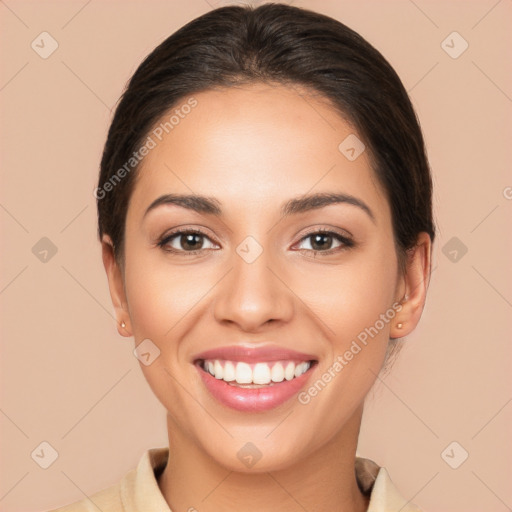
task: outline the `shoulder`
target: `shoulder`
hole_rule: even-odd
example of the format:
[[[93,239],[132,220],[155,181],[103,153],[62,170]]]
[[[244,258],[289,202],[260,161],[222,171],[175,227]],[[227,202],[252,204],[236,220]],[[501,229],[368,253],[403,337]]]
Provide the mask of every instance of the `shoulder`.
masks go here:
[[[120,483],[117,483],[94,494],[88,497],[48,512],[96,512],[100,510],[112,512],[123,512],[124,510],[122,503],[120,488]]]
[[[90,496],[48,512],[122,512],[126,510],[148,512],[171,512],[159,488],[157,477],[166,465],[169,451],[168,447],[148,449],[144,452],[137,466],[126,473],[124,477],[117,483]]]

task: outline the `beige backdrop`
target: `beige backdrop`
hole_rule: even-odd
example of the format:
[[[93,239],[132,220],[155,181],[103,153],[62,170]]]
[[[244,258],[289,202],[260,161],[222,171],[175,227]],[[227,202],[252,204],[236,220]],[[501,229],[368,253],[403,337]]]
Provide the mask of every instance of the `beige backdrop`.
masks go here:
[[[167,445],[164,409],[150,391],[132,351],[134,343],[117,335],[96,234],[95,201],[92,192],[112,109],[129,77],[148,52],[185,22],[225,2],[217,0],[155,1],[1,1],[0,5],[2,60],[0,75],[2,184],[0,202],[2,238],[0,289],[2,307],[0,507],[2,511],[42,511],[83,498],[114,483],[136,465],[144,449]],[[361,33],[385,55],[398,72],[411,95],[424,130],[435,181],[435,209],[439,232],[434,254],[434,271],[422,322],[408,341],[392,372],[375,389],[366,407],[358,453],[385,466],[402,494],[427,511],[501,512],[512,508],[511,471],[512,366],[511,329],[512,296],[511,247],[512,179],[511,170],[512,72],[509,59],[512,46],[512,0],[440,1],[427,0],[295,1],[291,3],[331,15]]]

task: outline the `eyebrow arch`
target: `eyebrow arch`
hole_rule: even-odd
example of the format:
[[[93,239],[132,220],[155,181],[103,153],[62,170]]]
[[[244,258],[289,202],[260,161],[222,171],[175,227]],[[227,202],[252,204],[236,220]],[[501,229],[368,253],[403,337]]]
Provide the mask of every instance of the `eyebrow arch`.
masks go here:
[[[346,203],[357,207],[361,209],[376,223],[375,217],[372,211],[366,203],[352,195],[340,193],[317,193],[290,199],[283,204],[281,208],[281,214],[283,217],[295,214],[303,213],[308,211],[321,208],[333,204]],[[151,203],[144,213],[144,217],[152,210],[164,204],[172,204],[201,213],[213,215],[219,217],[222,215],[221,204],[216,198],[192,194],[187,195],[175,194],[166,194],[159,197]]]
[[[333,204],[346,203],[357,207],[363,210],[371,219],[376,224],[376,220],[374,214],[368,205],[363,201],[351,195],[340,193],[316,193],[289,200],[283,205],[281,210],[282,216],[287,216],[293,214],[303,213],[314,209],[318,209]]]
[[[172,194],[166,194],[159,197],[151,203],[144,213],[144,217],[152,210],[164,204],[172,204],[201,213],[209,214],[221,217],[222,213],[220,206],[220,203],[217,199],[209,197],[191,194],[190,195]]]

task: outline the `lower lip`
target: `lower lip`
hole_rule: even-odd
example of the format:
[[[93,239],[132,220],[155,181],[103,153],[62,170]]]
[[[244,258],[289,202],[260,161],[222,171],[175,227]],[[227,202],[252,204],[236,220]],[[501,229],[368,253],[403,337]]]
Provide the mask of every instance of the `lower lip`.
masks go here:
[[[282,404],[298,393],[305,384],[309,378],[314,364],[303,374],[289,381],[285,380],[279,383],[259,388],[244,388],[231,385],[221,379],[217,379],[207,372],[197,362],[196,367],[205,385],[211,394],[221,403],[233,409],[246,412],[259,412],[269,410]]]

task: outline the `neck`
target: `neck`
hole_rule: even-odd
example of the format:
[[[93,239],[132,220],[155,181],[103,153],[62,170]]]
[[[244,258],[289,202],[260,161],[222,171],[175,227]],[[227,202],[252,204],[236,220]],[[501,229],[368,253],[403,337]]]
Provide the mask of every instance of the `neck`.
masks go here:
[[[201,449],[196,442],[178,429],[168,416],[169,443],[170,449],[167,465],[158,479],[160,490],[172,511],[229,512],[239,510],[254,512],[281,510],[288,512],[328,512],[367,512],[369,499],[361,494],[355,476],[355,454],[362,413],[362,405],[343,428],[326,444],[313,450],[310,454],[293,465],[280,470],[257,473],[246,473],[232,471],[220,465]]]

